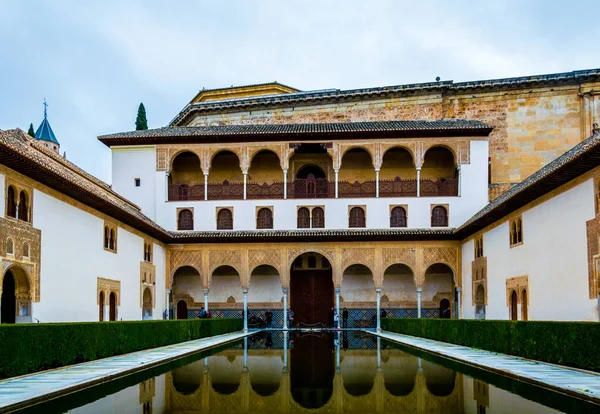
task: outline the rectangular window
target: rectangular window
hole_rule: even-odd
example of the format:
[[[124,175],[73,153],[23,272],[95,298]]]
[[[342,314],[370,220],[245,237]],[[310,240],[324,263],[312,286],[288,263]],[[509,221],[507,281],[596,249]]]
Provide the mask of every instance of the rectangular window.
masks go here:
[[[140,187],[141,185],[141,179],[139,178],[135,178],[135,185],[136,187]]]

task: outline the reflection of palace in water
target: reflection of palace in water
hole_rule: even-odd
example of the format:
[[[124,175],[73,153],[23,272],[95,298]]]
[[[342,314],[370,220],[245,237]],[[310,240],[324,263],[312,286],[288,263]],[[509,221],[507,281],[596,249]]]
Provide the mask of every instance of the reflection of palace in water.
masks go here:
[[[377,350],[363,349],[343,349],[343,336],[310,335],[295,339],[295,347],[291,350],[285,340],[283,349],[262,350],[258,349],[232,349],[177,369],[165,375],[166,412],[234,413],[255,411],[276,413],[281,412],[288,413],[303,412],[313,408],[315,412],[331,413],[344,412],[402,412],[406,411],[455,413],[463,412],[463,382],[461,374],[396,349],[382,349],[382,344],[377,340]]]

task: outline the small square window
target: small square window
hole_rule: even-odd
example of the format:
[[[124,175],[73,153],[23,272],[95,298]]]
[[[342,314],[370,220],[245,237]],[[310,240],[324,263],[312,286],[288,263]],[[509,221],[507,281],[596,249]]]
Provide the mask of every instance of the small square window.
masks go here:
[[[135,185],[136,187],[140,187],[141,185],[141,179],[139,178],[135,178]]]

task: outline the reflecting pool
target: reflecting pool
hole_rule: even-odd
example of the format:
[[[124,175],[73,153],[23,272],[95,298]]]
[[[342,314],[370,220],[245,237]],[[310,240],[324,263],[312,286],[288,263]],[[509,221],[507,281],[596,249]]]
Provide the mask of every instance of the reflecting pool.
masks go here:
[[[596,412],[598,406],[469,367],[404,348],[366,333],[357,331],[335,332],[288,332],[274,331],[267,333],[263,332],[207,353],[202,353],[31,408],[30,412],[115,413],[322,413],[521,413],[570,412]]]

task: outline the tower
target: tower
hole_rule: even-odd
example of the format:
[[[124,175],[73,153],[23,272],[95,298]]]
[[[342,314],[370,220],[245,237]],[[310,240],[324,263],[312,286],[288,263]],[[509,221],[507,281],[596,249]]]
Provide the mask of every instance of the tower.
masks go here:
[[[42,122],[38,128],[35,133],[35,138],[44,144],[48,148],[58,153],[59,153],[60,145],[53,131],[47,118],[47,104],[44,98],[44,118]]]

